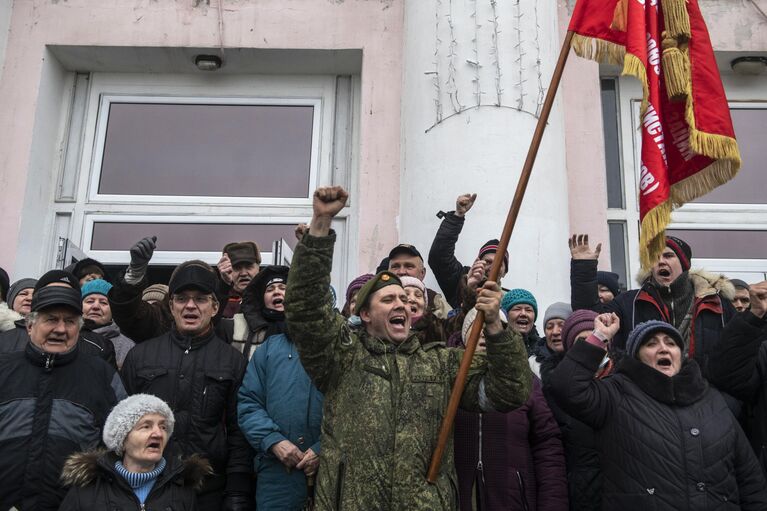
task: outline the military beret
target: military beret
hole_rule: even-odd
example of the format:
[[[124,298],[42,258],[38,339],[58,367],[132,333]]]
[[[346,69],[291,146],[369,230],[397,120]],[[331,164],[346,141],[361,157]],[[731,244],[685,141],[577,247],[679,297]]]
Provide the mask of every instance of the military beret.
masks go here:
[[[363,285],[357,295],[357,299],[355,308],[353,313],[358,316],[362,308],[369,302],[369,298],[377,291],[389,285],[394,285],[403,286],[398,276],[391,272],[387,271],[381,271]]]

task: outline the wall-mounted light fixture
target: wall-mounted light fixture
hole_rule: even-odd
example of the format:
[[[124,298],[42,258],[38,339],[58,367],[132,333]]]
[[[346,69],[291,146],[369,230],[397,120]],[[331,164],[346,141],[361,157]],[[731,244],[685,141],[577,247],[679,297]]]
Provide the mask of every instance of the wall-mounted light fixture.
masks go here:
[[[197,55],[194,60],[196,66],[199,70],[204,71],[215,71],[222,67],[222,60],[219,56],[213,55]]]
[[[767,68],[767,57],[755,56],[742,56],[744,57],[739,57],[731,61],[731,68],[736,74],[753,76],[762,74]]]

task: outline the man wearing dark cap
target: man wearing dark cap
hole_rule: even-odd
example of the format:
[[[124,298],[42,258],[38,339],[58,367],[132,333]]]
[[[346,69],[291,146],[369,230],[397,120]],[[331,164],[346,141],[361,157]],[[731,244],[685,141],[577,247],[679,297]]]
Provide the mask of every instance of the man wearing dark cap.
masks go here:
[[[223,317],[230,318],[239,312],[242,295],[245,289],[258,273],[261,261],[261,255],[255,242],[248,241],[228,243],[224,248],[222,256],[217,266],[222,280],[226,285],[231,287],[228,300],[223,312]]]
[[[296,344],[304,368],[318,389],[325,394],[322,447],[315,498],[317,509],[417,511],[457,508],[452,437],[448,440],[442,464],[434,485],[427,482],[425,476],[449,394],[464,351],[432,342],[421,343],[410,328],[411,312],[399,276],[389,271],[381,272],[364,284],[357,294],[354,312],[361,318],[361,327],[350,328],[344,317],[334,311],[329,285],[335,235],[330,229],[332,219],[345,205],[348,195],[342,187],[327,187],[314,191],[312,226],[296,247],[288,280],[286,299],[287,328]],[[521,337],[502,327],[499,310],[501,295],[498,285],[489,281],[482,287],[476,304],[485,316],[486,353],[476,353],[473,359],[460,405],[472,411],[508,411],[526,402],[532,381]]]
[[[236,404],[237,393],[245,368],[245,360],[239,352],[216,335],[211,321],[220,307],[215,292],[219,278],[206,262],[194,260],[183,263],[174,270],[169,283],[170,303],[173,326],[169,332],[136,345],[127,355],[121,371],[128,394],[145,393],[156,395],[170,404],[177,421],[170,447],[175,446],[185,456],[200,454],[212,464],[214,474],[207,479],[198,496],[198,509],[205,511],[238,511],[251,509],[252,499],[250,494],[253,453],[238,427]]]
[[[733,285],[735,289],[735,293],[732,299],[732,304],[737,312],[742,312],[750,309],[750,285],[739,279],[730,279],[730,281]]]
[[[477,196],[476,194],[463,194],[456,199],[456,211],[441,212],[437,215],[443,219],[437,232],[429,252],[428,262],[447,300],[453,308],[461,307],[467,300],[472,302],[469,306],[473,306],[473,296],[486,278],[495,258],[499,243],[497,239],[488,240],[480,249],[471,267],[465,266],[455,258],[455,248],[465,221],[465,214],[471,209]],[[509,256],[507,251],[503,257],[503,262],[499,276],[499,282],[507,274],[509,262]]]
[[[84,353],[79,337],[82,320],[81,297],[77,280],[73,275],[57,270],[41,277],[42,285],[34,291],[31,311],[26,318],[27,342],[23,350],[5,354],[0,358],[0,430],[4,433],[0,439],[0,509],[12,508],[21,511],[52,511],[57,509],[66,492],[59,480],[64,461],[71,453],[97,448],[101,437],[101,429],[110,410],[119,401],[127,396],[119,377],[113,368],[98,358]]]
[[[426,271],[423,258],[415,246],[408,244],[399,244],[391,250],[387,258],[385,259],[388,263],[388,270],[399,277],[408,276],[416,278],[422,281],[425,277]],[[451,309],[451,305],[436,291],[426,288],[427,300],[427,305],[428,313],[439,319],[446,319]]]
[[[572,268],[578,268],[571,272],[573,310],[587,308],[600,313],[615,312],[620,318],[620,329],[612,342],[611,348],[619,353],[624,351],[628,335],[637,324],[650,320],[659,320],[672,324],[681,334],[685,342],[685,355],[696,360],[707,378],[709,358],[717,343],[723,327],[735,314],[731,301],[735,288],[725,276],[691,269],[692,252],[689,245],[678,237],[666,236],[666,245],[658,260],[649,271],[641,273],[637,279],[642,288],[623,292],[609,303],[602,303],[598,297],[596,270],[601,243],[591,250],[587,235],[574,235],[568,240],[572,258]]]
[[[114,345],[98,333],[82,330],[82,321],[78,332],[80,351],[89,355],[94,355],[102,359],[116,369],[116,362]],[[45,288],[70,288],[80,294],[80,287],[78,279],[72,274],[64,270],[51,270],[42,276],[34,285],[32,299],[32,311],[34,310],[35,294]],[[28,323],[23,319],[15,322],[15,328],[0,334],[0,353],[20,351],[24,350],[29,341],[28,328]]]

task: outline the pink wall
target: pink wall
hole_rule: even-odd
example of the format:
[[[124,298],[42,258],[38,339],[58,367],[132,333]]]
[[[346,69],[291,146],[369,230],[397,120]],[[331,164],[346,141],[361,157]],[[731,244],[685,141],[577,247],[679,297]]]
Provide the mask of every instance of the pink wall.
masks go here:
[[[358,241],[360,263],[375,259],[381,254],[368,253],[368,247],[394,245],[397,238],[395,222],[399,204],[400,110],[403,2],[390,0],[370,1],[359,0],[335,1],[299,0],[221,0],[224,26],[224,46],[231,48],[303,48],[326,49],[359,48],[363,50],[359,160],[360,190],[357,200],[366,207],[360,209]],[[217,47],[219,43],[219,11],[215,0],[181,0],[160,2],[137,0],[71,0],[64,2],[48,0],[14,2],[0,90],[0,187],[4,193],[0,206],[0,231],[5,242],[0,245],[0,265],[11,271],[14,267],[22,206],[26,189],[45,45],[201,47]]]

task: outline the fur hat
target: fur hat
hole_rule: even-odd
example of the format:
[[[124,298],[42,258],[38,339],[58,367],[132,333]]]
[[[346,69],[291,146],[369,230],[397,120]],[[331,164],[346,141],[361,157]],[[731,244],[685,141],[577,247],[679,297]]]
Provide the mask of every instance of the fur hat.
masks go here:
[[[580,309],[573,312],[566,320],[563,326],[561,335],[563,340],[563,344],[565,351],[569,350],[573,345],[577,335],[585,330],[594,330],[594,320],[599,315],[595,312],[587,309]]]
[[[626,353],[631,357],[636,358],[640,347],[654,334],[660,332],[664,332],[674,339],[682,351],[684,351],[684,341],[679,331],[672,325],[662,321],[654,320],[650,320],[639,324],[630,332],[626,345]]]
[[[146,394],[135,394],[124,399],[117,404],[106,419],[103,430],[103,441],[107,448],[121,457],[125,440],[136,424],[143,416],[154,413],[161,415],[166,418],[168,437],[172,435],[175,422],[174,415],[167,403],[154,395]]]
[[[512,307],[518,304],[527,304],[532,307],[536,318],[538,317],[538,313],[537,302],[532,293],[524,289],[518,288],[509,291],[503,296],[501,308],[504,312],[508,312]]]

